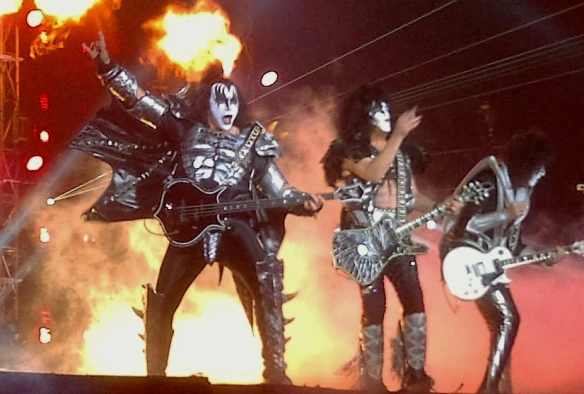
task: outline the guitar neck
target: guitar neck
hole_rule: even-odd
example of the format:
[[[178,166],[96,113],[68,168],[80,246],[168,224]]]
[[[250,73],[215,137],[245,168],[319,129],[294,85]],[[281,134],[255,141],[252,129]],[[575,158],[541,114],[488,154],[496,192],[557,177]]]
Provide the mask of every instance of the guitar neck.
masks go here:
[[[418,227],[432,220],[434,220],[442,216],[447,210],[447,204],[440,204],[432,210],[425,214],[401,226],[396,229],[396,234],[400,235],[408,233],[412,231]]]
[[[508,269],[531,264],[537,263],[541,263],[555,259],[558,254],[553,250],[524,256],[520,256],[510,259],[503,260],[496,262],[500,269]]]
[[[236,213],[241,212],[250,212],[258,209],[281,208],[302,205],[306,201],[310,199],[310,195],[302,195],[295,197],[286,197],[270,198],[254,200],[232,201],[224,203],[210,204],[205,204],[196,206],[184,207],[182,211],[186,214],[188,213],[199,216]],[[325,200],[333,200],[337,198],[335,193],[322,193],[318,195]]]

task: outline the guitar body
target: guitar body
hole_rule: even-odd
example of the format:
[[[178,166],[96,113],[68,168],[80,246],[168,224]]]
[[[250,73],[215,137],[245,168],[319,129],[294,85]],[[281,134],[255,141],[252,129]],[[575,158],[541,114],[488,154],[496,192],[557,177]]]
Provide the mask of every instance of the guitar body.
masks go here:
[[[368,285],[380,277],[384,269],[391,261],[399,256],[425,253],[428,249],[422,245],[411,246],[403,244],[389,224],[389,221],[380,220],[374,226],[362,229],[341,230],[334,233],[332,242],[333,246],[333,266],[347,274],[350,278],[361,285]]]
[[[501,247],[497,247],[486,253],[481,252],[474,248],[466,246],[453,248],[444,258],[442,264],[442,272],[443,278],[449,290],[453,295],[462,300],[475,300],[486,294],[490,287],[492,281],[502,273],[497,269],[496,262],[514,258],[508,249]]]
[[[206,215],[196,206],[216,204],[220,203],[222,193],[225,191],[225,186],[209,192],[202,189],[189,179],[182,178],[173,180],[167,184],[161,196],[161,200],[153,216],[157,219],[161,226],[165,235],[172,245],[182,247],[192,246],[196,243],[210,230],[217,230],[222,231],[227,228],[221,215]]]

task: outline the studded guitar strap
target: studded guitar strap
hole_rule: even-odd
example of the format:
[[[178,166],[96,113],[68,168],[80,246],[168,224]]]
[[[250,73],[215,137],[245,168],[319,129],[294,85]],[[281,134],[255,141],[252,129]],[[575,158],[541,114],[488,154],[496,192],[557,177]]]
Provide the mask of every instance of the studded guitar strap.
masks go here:
[[[396,157],[397,181],[396,179],[397,187],[397,200],[396,215],[396,219],[398,226],[405,224],[407,216],[406,199],[406,168],[405,159],[401,151],[397,151]]]
[[[258,123],[255,123],[250,132],[247,139],[241,148],[240,148],[231,164],[232,168],[236,167],[243,162],[250,152],[255,142],[260,135],[263,129]]]

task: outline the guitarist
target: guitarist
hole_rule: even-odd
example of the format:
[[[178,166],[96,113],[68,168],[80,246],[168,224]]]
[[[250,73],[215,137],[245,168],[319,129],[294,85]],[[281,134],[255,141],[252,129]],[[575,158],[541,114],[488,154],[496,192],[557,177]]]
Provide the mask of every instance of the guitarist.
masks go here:
[[[421,118],[413,108],[400,115],[393,127],[388,97],[380,88],[367,86],[356,91],[348,100],[340,113],[339,137],[331,143],[322,161],[327,183],[334,188],[339,180],[347,184],[362,183],[367,191],[361,203],[344,206],[341,215],[341,229],[372,227],[385,214],[397,219],[400,214],[404,216],[414,209],[425,212],[430,210],[437,204],[417,190],[413,176],[413,170],[423,171],[427,162],[425,151],[402,145],[407,135],[420,124]],[[383,327],[386,299],[384,285],[384,276],[393,284],[403,309],[401,325],[406,363],[402,378],[402,387],[409,391],[429,391],[434,381],[425,373],[426,335],[426,316],[415,256],[405,255],[392,260],[381,277],[368,286],[359,286],[363,311],[361,322],[360,387],[367,390],[386,390],[382,381],[384,338]],[[452,201],[450,205],[453,210],[460,210],[460,203]]]
[[[440,243],[440,253],[442,258],[455,247],[464,245],[474,247],[483,252],[487,252],[498,245],[507,248],[517,256],[524,248],[521,243],[520,234],[522,224],[529,211],[531,195],[538,181],[544,176],[551,159],[551,149],[546,135],[539,131],[531,130],[516,135],[504,146],[500,157],[490,156],[480,161],[470,172],[461,184],[474,180],[492,183],[496,187],[490,196],[477,205],[469,204],[462,209],[459,214],[448,218],[443,226],[445,230]],[[519,325],[519,313],[507,286],[511,281],[503,271],[493,281],[489,292],[475,302],[486,322],[491,334],[491,348],[488,364],[479,392],[494,393],[510,391],[510,379],[506,370]]]
[[[279,155],[279,147],[273,136],[257,123],[249,123],[245,117],[245,103],[240,91],[232,81],[223,78],[223,70],[214,67],[199,84],[188,84],[176,94],[158,97],[141,88],[132,74],[110,58],[102,32],[97,41],[83,47],[97,64],[99,79],[113,96],[112,108],[100,114],[72,140],[71,147],[95,156],[111,165],[114,173],[110,187],[98,202],[86,215],[89,220],[117,221],[152,216],[152,195],[160,196],[164,185],[162,181],[167,177],[186,178],[210,193],[220,187],[228,188],[223,193],[228,199],[241,198],[298,196],[304,194],[290,186],[274,162]],[[286,374],[284,327],[287,321],[283,316],[282,305],[291,297],[283,294],[283,262],[276,257],[284,234],[284,212],[276,219],[266,217],[264,210],[228,219],[226,232],[208,232],[201,241],[187,247],[169,246],[162,262],[156,286],[146,285],[145,310],[136,312],[144,318],[147,369],[148,375],[165,375],[173,332],[172,326],[174,314],[188,288],[206,266],[217,261],[232,270],[238,293],[251,324],[255,315],[263,346],[264,376],[266,383],[291,384]],[[322,199],[312,195],[305,204],[290,210],[294,215],[314,216],[322,207]],[[142,141],[153,141],[158,143],[147,145]]]

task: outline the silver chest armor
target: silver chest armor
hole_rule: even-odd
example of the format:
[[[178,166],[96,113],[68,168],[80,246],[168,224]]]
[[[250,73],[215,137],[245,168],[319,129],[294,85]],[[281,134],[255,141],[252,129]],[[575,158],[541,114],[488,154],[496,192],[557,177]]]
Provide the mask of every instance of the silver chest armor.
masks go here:
[[[186,176],[198,183],[207,180],[213,181],[216,186],[232,186],[240,183],[249,172],[252,154],[241,155],[246,148],[247,132],[236,135],[211,130],[198,124],[186,133],[181,144],[182,165]]]

